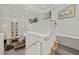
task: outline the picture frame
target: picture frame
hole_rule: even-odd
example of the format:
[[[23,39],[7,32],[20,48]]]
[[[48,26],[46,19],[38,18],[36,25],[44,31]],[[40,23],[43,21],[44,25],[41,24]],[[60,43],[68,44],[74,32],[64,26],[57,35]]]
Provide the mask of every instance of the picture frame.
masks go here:
[[[75,16],[75,5],[73,4],[65,8],[58,10],[58,20],[63,19],[70,18]]]

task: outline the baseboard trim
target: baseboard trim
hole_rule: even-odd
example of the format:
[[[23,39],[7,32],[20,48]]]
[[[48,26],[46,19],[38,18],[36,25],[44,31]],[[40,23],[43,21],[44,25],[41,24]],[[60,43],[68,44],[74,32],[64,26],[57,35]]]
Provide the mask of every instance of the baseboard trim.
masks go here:
[[[56,34],[56,36],[68,37],[69,38],[79,39],[79,37],[73,36],[66,35],[62,34]]]

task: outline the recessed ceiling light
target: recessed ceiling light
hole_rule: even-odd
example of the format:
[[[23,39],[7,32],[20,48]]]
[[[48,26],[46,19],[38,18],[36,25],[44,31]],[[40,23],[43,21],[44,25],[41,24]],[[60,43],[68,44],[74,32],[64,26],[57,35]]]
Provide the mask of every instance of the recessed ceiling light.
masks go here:
[[[42,5],[43,10],[45,7],[45,5]]]
[[[17,22],[14,18],[13,22]]]
[[[16,8],[15,7],[14,12],[16,12]]]
[[[5,24],[2,24],[2,27],[7,27],[9,25]]]
[[[27,14],[26,10],[25,12],[25,16]]]
[[[24,25],[21,25],[21,27],[24,27]]]
[[[29,11],[29,8],[26,8],[27,11]]]

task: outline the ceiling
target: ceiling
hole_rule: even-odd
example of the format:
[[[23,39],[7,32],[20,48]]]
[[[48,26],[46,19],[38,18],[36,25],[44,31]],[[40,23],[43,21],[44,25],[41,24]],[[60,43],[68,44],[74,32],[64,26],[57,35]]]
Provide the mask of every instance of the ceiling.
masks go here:
[[[35,16],[40,17],[45,17],[42,15],[48,15],[46,17],[49,15],[50,11],[51,10],[57,6],[59,5],[51,4],[0,4],[0,17],[13,18],[29,18],[34,16],[35,18]]]
[[[36,11],[42,13],[40,12],[44,13],[49,11],[53,8],[56,7],[56,4],[24,4],[26,5],[21,5],[24,6],[26,8],[28,8]]]

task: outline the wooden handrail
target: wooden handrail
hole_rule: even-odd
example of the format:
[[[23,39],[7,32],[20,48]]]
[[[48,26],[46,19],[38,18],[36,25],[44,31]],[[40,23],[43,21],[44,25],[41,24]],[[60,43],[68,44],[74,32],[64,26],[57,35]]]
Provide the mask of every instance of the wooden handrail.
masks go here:
[[[40,43],[40,56],[42,53],[42,42],[38,41],[35,41],[35,42],[27,47],[25,48],[27,49],[31,47],[37,43]]]
[[[51,49],[51,56],[52,54],[55,55],[56,53],[57,48],[59,48],[59,43],[60,42],[56,41],[55,40],[54,45]]]

